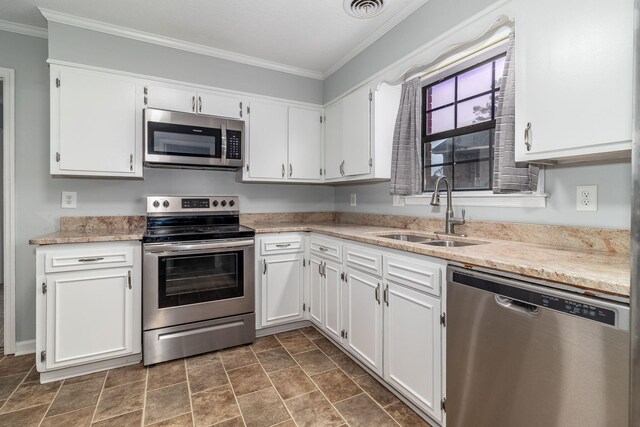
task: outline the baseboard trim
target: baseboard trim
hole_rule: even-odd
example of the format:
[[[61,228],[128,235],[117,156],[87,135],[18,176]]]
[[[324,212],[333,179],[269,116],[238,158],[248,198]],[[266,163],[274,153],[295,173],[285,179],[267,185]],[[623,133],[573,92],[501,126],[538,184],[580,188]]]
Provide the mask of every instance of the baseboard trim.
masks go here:
[[[256,330],[256,337],[262,337],[288,331],[302,328],[314,325],[308,320],[301,320],[301,321],[268,327]]]
[[[36,351],[36,343],[35,339],[31,339],[33,340],[28,340],[16,342],[16,350],[15,354],[16,356],[35,353]]]
[[[140,363],[142,359],[141,353],[137,353],[137,354],[125,356],[113,359],[106,360],[78,366],[74,366],[40,373],[40,383],[43,384],[64,379],[75,377],[92,373]]]

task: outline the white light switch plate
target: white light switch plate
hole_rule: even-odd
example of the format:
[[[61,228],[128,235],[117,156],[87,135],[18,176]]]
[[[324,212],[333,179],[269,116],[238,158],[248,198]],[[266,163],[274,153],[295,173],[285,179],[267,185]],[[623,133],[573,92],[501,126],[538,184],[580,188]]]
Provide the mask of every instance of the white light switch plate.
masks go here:
[[[576,186],[577,192],[577,205],[576,207],[577,211],[587,211],[594,212],[598,210],[598,202],[597,185],[590,185],[586,186]]]
[[[77,192],[70,192],[64,191],[62,192],[61,201],[61,208],[69,209],[73,209],[77,208]]]

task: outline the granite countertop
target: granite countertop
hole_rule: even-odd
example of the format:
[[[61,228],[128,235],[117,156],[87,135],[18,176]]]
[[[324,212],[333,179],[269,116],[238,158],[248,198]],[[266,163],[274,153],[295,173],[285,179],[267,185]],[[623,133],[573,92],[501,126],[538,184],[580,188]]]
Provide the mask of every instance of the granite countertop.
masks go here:
[[[142,240],[145,232],[145,228],[125,228],[123,229],[116,229],[62,230],[35,238],[29,240],[29,245],[41,245],[62,244],[85,243],[106,242],[121,241],[131,241]]]
[[[310,223],[305,224],[293,223],[246,223],[245,225],[255,229],[257,233],[298,232],[314,232],[331,236],[435,257],[470,265],[488,268],[554,282],[600,293],[628,297],[630,293],[630,260],[628,254],[602,251],[570,249],[531,243],[470,237],[464,240],[487,242],[484,244],[461,247],[448,248],[405,242],[380,237],[376,235],[385,232],[408,233],[431,235],[439,233],[385,227],[367,226],[354,224]],[[450,236],[440,236],[449,240]]]

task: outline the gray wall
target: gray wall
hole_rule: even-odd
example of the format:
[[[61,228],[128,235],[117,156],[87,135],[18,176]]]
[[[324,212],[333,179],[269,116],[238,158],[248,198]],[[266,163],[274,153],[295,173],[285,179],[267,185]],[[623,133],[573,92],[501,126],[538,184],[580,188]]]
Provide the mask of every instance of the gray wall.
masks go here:
[[[0,67],[15,69],[16,83],[16,331],[17,342],[35,338],[35,248],[26,244],[30,238],[58,230],[59,216],[144,214],[143,198],[148,194],[172,193],[207,194],[239,194],[241,198],[241,210],[245,212],[301,211],[334,210],[334,191],[332,187],[318,186],[262,184],[244,184],[237,182],[233,172],[156,169],[145,170],[145,180],[88,179],[78,178],[53,178],[49,173],[49,92],[47,59],[48,55],[47,40],[18,34],[0,31]],[[227,88],[320,103],[321,94],[316,80],[299,78],[265,70],[263,80],[243,76],[258,76],[256,68],[238,64],[232,70],[227,63],[224,73],[210,62],[211,58],[164,48],[162,52],[140,58],[121,55],[127,45],[135,45],[131,40],[121,43],[117,39],[111,47],[106,40],[90,57],[89,46],[106,35],[96,35],[95,39],[83,33],[75,44],[87,45],[75,56],[65,55],[58,58],[114,68],[125,65],[130,60],[137,68],[129,71],[153,74],[153,70],[164,70],[163,77],[219,86],[229,83]],[[60,209],[61,190],[78,192],[78,210]],[[60,41],[54,29],[51,41]],[[136,56],[136,51],[126,50]]]
[[[52,22],[48,25],[49,35],[49,58],[54,59],[159,77],[221,88],[318,104],[322,104],[322,96],[323,84],[321,80],[303,77],[217,58],[135,40]]]

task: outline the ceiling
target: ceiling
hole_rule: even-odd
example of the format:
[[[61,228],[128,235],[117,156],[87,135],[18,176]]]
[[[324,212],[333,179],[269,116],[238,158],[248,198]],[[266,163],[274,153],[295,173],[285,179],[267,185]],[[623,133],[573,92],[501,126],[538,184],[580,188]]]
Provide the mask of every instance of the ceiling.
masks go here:
[[[381,15],[368,19],[359,19],[348,16],[343,9],[343,0],[99,0],[0,0],[0,16],[1,20],[46,29],[47,24],[38,7],[167,38],[243,55],[265,61],[267,67],[269,62],[290,68],[290,72],[324,78],[357,54],[428,0],[387,0],[387,8]]]

